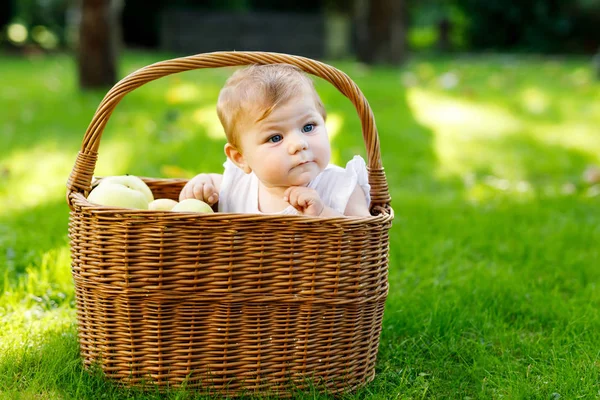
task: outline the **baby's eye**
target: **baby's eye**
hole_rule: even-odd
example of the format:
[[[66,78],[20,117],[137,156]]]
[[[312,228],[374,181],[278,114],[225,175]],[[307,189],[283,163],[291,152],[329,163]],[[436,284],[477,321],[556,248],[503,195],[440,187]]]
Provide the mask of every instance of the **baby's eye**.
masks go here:
[[[302,132],[307,133],[312,132],[314,129],[314,124],[307,124],[303,126],[302,131]]]
[[[283,138],[282,135],[277,134],[272,136],[268,139],[269,142],[274,143],[280,142]]]

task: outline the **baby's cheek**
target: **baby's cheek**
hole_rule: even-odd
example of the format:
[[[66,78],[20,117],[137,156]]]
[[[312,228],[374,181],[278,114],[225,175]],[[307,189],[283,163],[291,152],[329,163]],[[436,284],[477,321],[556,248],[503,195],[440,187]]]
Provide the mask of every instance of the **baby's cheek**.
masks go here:
[[[328,139],[326,138],[325,137],[324,142],[322,148],[324,155],[325,163],[328,164],[329,164],[331,156],[331,147]]]
[[[331,152],[328,147],[327,149],[324,149],[323,153],[319,158],[320,160],[319,167],[323,170],[327,167],[330,162],[331,158]]]

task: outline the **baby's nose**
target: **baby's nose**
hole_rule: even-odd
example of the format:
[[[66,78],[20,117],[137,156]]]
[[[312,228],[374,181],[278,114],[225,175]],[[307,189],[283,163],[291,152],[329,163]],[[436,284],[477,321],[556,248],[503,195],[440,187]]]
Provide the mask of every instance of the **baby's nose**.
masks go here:
[[[291,136],[290,145],[290,153],[293,154],[297,152],[302,150],[306,150],[308,148],[308,144],[304,136],[302,135],[296,135],[298,134]]]

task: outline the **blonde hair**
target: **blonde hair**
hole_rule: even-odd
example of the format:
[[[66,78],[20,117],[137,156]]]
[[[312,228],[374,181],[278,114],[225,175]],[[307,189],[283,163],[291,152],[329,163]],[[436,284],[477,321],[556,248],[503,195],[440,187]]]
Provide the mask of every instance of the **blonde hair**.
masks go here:
[[[267,118],[277,106],[283,104],[295,95],[304,90],[308,89],[314,95],[316,108],[325,120],[326,111],[311,79],[301,70],[294,66],[286,64],[272,64],[270,65],[253,65],[237,71],[229,78],[220,92],[217,104],[217,112],[229,143],[239,149],[240,125],[245,122],[255,123]],[[255,120],[248,120],[253,116]]]

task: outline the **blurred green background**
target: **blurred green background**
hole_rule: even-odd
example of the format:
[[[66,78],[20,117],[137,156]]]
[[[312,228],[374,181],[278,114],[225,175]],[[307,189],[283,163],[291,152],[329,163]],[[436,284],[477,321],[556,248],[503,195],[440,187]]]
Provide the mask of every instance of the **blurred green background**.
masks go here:
[[[288,13],[324,16],[328,31],[337,27],[345,30],[329,41],[352,42],[358,27],[348,27],[339,21],[356,21],[361,9],[368,8],[368,3],[376,3],[382,10],[402,9],[407,45],[412,50],[494,51],[549,53],[559,54],[572,53],[592,54],[598,50],[600,39],[597,27],[600,20],[600,3],[596,0],[389,0],[303,0],[292,0],[284,2],[273,0],[110,0],[95,3],[109,3],[118,10],[125,46],[132,47],[157,48],[161,46],[162,16],[172,10],[183,10],[205,14]],[[79,2],[71,0],[7,0],[0,3],[0,45],[17,47],[36,45],[48,50],[73,45],[77,40],[76,28]],[[353,45],[347,43],[351,50]]]
[[[240,45],[262,50],[297,49],[344,70],[363,91],[374,111],[396,220],[390,234],[390,293],[387,301],[375,381],[343,399],[444,398],[520,399],[597,398],[600,392],[600,146],[599,22],[599,2],[590,0],[520,1],[289,1],[112,1],[113,11],[103,11],[108,1],[17,0],[0,3],[0,288],[0,399],[201,398],[199,394],[176,391],[163,395],[124,388],[83,372],[78,355],[76,318],[67,233],[66,182],[87,127],[111,82],[149,64],[206,49],[232,39],[224,33],[197,37],[165,25],[165,16],[203,18],[206,24],[242,17],[248,26],[271,18],[301,22],[279,36],[292,34],[299,39],[262,42],[258,31],[249,29]],[[127,95],[114,111],[102,137],[95,174],[188,178],[201,171],[221,171],[224,139],[215,111],[216,96],[232,69],[210,69],[173,75],[151,82]],[[343,164],[355,154],[365,155],[358,118],[350,102],[327,83],[316,78],[316,86],[327,108],[334,163]],[[112,30],[104,36],[105,47],[119,50],[95,64],[96,71],[115,66],[107,80],[82,79],[82,54],[99,49],[80,47],[81,35],[94,35],[102,24],[91,23],[82,34],[78,22],[86,5],[97,15],[112,15]],[[314,391],[296,398],[332,398]],[[312,27],[305,37],[293,30]]]

